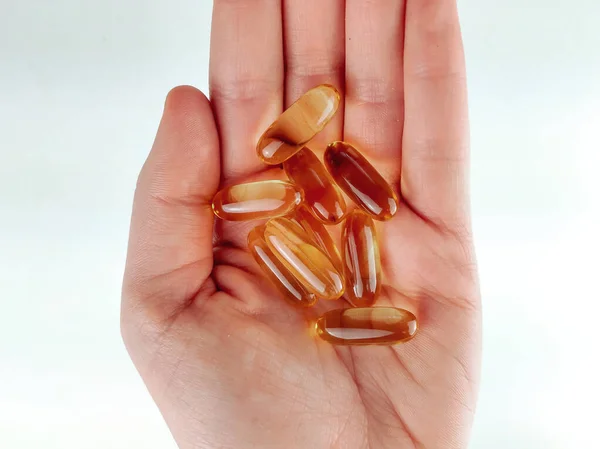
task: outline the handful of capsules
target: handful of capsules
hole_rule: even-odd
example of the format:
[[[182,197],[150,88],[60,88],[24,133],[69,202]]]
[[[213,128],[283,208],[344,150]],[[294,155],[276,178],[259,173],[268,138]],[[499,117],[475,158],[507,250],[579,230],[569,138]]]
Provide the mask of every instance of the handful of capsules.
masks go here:
[[[417,331],[416,317],[408,310],[386,307],[373,307],[381,290],[381,264],[374,220],[385,221],[391,219],[398,209],[398,199],[393,189],[357,149],[347,143],[338,141],[328,145],[324,154],[324,163],[305,145],[322,130],[336,113],[341,96],[332,85],[320,85],[308,91],[286,110],[262,135],[257,145],[257,156],[268,165],[282,165],[289,181],[270,180],[229,186],[218,192],[213,199],[212,207],[216,216],[224,220],[237,221],[267,219],[266,223],[255,228],[248,234],[248,248],[266,276],[289,302],[299,307],[311,307],[319,300],[335,300],[344,296],[353,308],[332,310],[321,316],[316,323],[317,335],[330,343],[343,345],[394,344],[409,340]],[[325,226],[343,223],[341,254]],[[348,213],[340,188],[358,207]]]

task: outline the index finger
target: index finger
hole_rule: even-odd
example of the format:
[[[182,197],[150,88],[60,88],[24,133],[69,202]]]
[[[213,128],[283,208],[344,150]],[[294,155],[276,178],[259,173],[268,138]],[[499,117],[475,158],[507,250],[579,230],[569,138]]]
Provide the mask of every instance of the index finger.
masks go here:
[[[211,50],[209,74],[210,98],[214,109],[220,137],[222,165],[221,169],[226,183],[256,172],[265,167],[256,156],[256,144],[260,136],[282,111],[283,101],[283,54],[281,0],[214,0],[211,34]]]

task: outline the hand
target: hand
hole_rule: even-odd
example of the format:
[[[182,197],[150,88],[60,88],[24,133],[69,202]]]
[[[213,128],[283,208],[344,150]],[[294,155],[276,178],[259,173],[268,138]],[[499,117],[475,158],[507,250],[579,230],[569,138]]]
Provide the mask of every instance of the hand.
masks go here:
[[[211,43],[210,102],[196,89],[181,86],[169,93],[155,143],[140,175],[136,191],[123,293],[122,334],[131,356],[181,448],[409,448],[446,449],[466,447],[476,401],[479,363],[480,307],[468,203],[468,128],[464,62],[456,5],[453,0],[327,0],[284,1],[283,10],[278,0],[215,0]],[[257,223],[224,223],[214,235],[210,201],[220,186],[256,179],[282,177],[279,169],[262,166],[255,154],[255,143],[262,132],[298,95],[322,82],[336,85],[346,98],[335,118],[310,146],[319,151],[330,141],[343,139],[359,147],[402,195],[400,213],[380,228],[385,288],[378,304],[407,308],[418,316],[421,330],[411,342],[391,347],[335,347],[308,334],[307,314],[288,305],[260,272],[246,249],[246,232]],[[342,306],[343,302],[319,302],[316,313]]]

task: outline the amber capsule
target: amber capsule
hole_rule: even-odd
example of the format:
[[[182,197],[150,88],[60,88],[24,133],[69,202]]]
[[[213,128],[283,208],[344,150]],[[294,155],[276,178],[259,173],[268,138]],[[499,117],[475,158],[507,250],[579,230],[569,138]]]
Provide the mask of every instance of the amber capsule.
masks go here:
[[[398,198],[391,187],[371,164],[352,146],[344,142],[335,142],[327,146],[324,157],[326,167],[336,182],[347,195],[359,206],[378,220],[389,220],[398,210]]]
[[[308,307],[313,306],[317,299],[315,295],[308,292],[280,261],[276,258],[268,247],[264,239],[264,226],[260,226],[250,231],[248,238],[248,247],[252,255],[267,277],[280,291],[287,300],[295,306],[304,307]]]
[[[357,307],[367,307],[374,303],[381,290],[381,269],[380,256],[374,221],[370,216],[360,211],[353,211],[347,218],[344,224],[342,235],[342,258],[344,265],[344,275],[346,282],[346,295],[351,304]]]
[[[283,181],[270,180],[236,185],[227,187],[217,193],[213,199],[212,206],[215,215],[224,220],[239,221],[270,218],[289,214],[303,199],[302,191],[290,183]]]
[[[340,99],[340,94],[333,86],[323,84],[308,91],[280,115],[278,119],[264,132],[257,144],[257,154],[262,161],[271,165],[281,164],[295,153],[325,127],[334,115],[339,105]]]
[[[274,254],[304,287],[310,292],[323,299],[337,299],[344,293],[344,284],[342,276],[335,267],[324,252],[313,244],[308,236],[299,225],[286,218],[276,218],[266,222],[264,237],[267,244]]]
[[[290,217],[290,220],[299,224],[310,238],[312,242],[316,243],[319,248],[328,256],[330,260],[339,272],[343,273],[343,267],[339,251],[331,236],[324,225],[314,217],[304,204],[301,204],[293,213]]]
[[[317,320],[315,327],[318,336],[332,344],[345,345],[391,345],[410,340],[416,333],[418,327],[416,317],[410,312],[403,309],[383,307],[373,307],[371,308],[353,308],[333,310],[326,313]]]
[[[321,221],[326,224],[337,224],[343,219],[346,209],[346,205],[343,196],[336,186],[333,180],[317,156],[307,147],[304,147],[284,163],[284,169],[289,179],[302,188],[304,192],[305,203],[309,205],[314,215]]]

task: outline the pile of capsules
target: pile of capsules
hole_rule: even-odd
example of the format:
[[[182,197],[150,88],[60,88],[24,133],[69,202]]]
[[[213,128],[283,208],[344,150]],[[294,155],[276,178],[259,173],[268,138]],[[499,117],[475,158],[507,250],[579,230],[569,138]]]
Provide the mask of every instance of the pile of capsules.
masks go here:
[[[305,145],[321,131],[336,113],[341,95],[331,85],[320,85],[308,91],[286,110],[262,135],[257,145],[257,156],[268,165],[282,165],[289,181],[270,180],[229,186],[218,192],[213,200],[212,207],[216,216],[224,220],[237,221],[267,219],[266,223],[256,227],[248,234],[248,248],[266,276],[290,302],[299,307],[311,307],[319,300],[335,300],[344,296],[353,307],[329,311],[318,319],[315,326],[318,336],[331,343],[345,345],[394,344],[409,340],[417,331],[417,319],[410,311],[388,307],[372,307],[381,291],[381,264],[374,220],[388,221],[398,210],[398,199],[393,189],[357,149],[347,143],[339,141],[328,145],[324,154],[324,163]],[[343,223],[341,256],[326,226]],[[346,203],[338,187],[359,207],[347,213]]]

